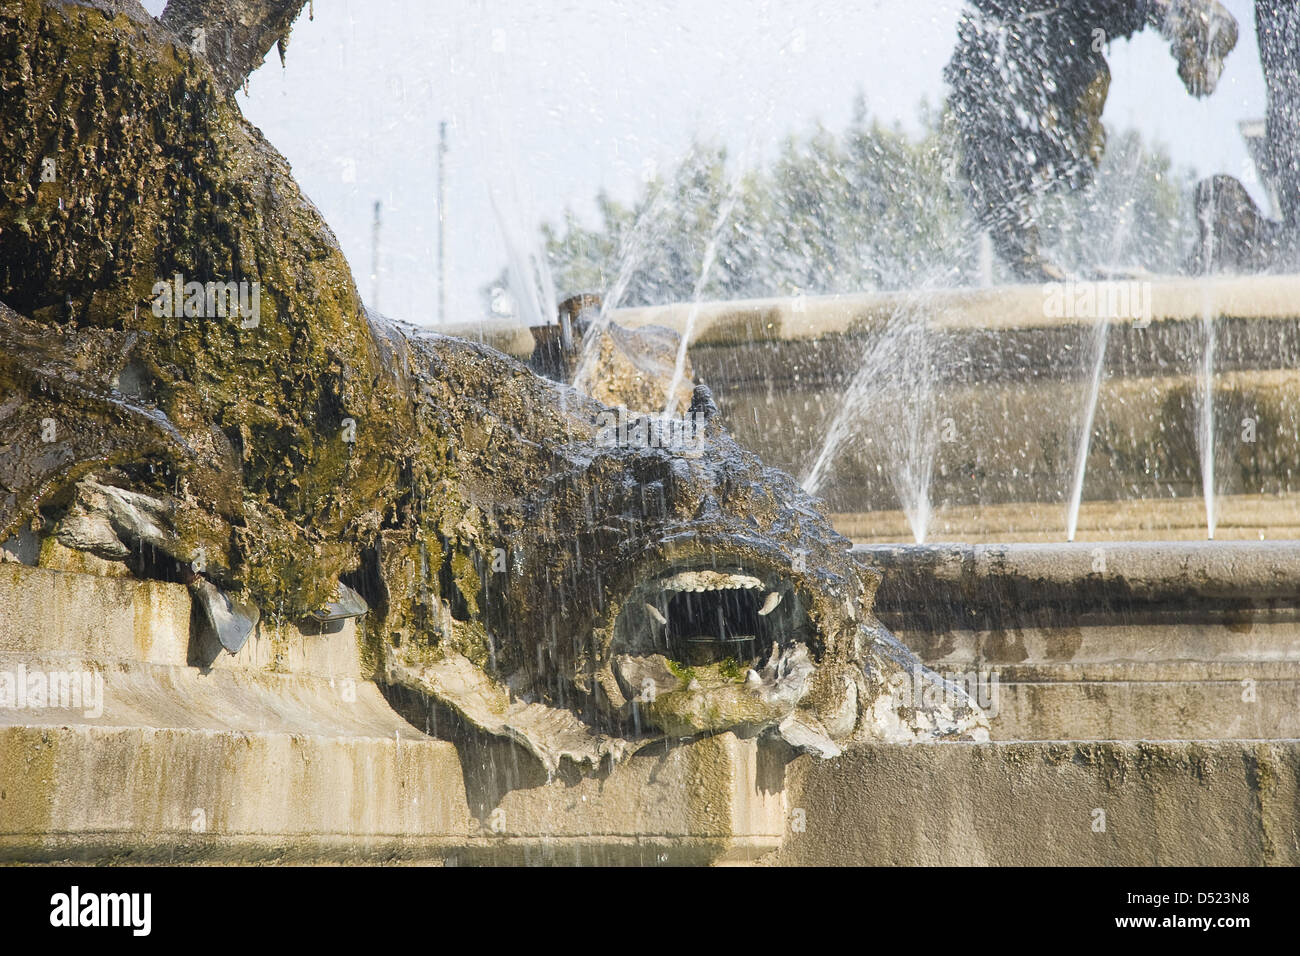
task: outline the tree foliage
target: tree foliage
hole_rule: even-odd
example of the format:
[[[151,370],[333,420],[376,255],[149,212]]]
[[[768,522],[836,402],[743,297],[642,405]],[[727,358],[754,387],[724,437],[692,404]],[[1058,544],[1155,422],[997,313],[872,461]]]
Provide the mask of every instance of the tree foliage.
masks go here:
[[[956,138],[949,113],[920,104],[918,134],[873,119],[860,95],[850,125],[839,135],[819,124],[804,136],[789,136],[766,162],[737,173],[730,169],[724,148],[697,143],[670,174],[650,180],[629,206],[602,192],[596,200],[599,223],[590,227],[570,211],[560,226],[543,225],[543,240],[560,292],[611,291],[623,273],[627,283],[619,304],[640,305],[692,300],[709,243],[716,235],[716,259],[700,291],[703,299],[722,299],[968,285],[980,282],[979,236],[971,221],[958,171]],[[1176,171],[1163,148],[1146,143],[1136,130],[1113,136],[1092,188],[1046,196],[1040,204],[1044,247],[1054,259],[1084,276],[1111,268],[1166,273],[1179,272],[1196,228],[1190,207],[1191,171]],[[1009,281],[1009,274],[994,262],[993,281]]]

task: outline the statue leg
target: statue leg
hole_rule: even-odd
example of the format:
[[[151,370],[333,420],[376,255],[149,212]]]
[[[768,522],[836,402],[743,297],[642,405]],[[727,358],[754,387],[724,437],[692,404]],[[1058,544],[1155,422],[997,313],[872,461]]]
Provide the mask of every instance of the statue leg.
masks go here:
[[[1198,221],[1199,240],[1188,268],[1194,275],[1222,271],[1244,273],[1264,272],[1275,266],[1282,247],[1279,224],[1267,218],[1259,209],[1243,185],[1233,177],[1221,174],[1197,183],[1194,194],[1194,204]]]
[[[1256,20],[1260,57],[1267,90],[1266,135],[1261,167],[1277,198],[1281,222],[1267,219],[1242,184],[1230,176],[1220,175],[1197,184],[1195,196],[1200,241],[1190,264],[1194,273],[1221,271],[1250,272],[1293,270],[1300,264],[1300,5],[1291,0],[1256,0]]]
[[[1300,230],[1300,5],[1291,0],[1256,0],[1256,18],[1260,57],[1267,88],[1266,155],[1270,174],[1274,181],[1284,225],[1290,233]]]
[[[1036,211],[1028,192],[1014,201],[1020,215],[1006,214],[988,227],[994,249],[1003,262],[1022,280],[1032,282],[1063,281],[1067,276],[1062,269],[1044,257],[1039,250],[1040,239],[1038,226],[1035,220]]]

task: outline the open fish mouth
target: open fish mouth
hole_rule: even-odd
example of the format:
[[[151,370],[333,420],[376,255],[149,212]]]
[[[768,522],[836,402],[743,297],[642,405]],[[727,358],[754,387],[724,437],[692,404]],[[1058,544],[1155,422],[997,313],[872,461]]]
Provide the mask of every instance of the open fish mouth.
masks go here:
[[[648,576],[635,586],[615,619],[608,661],[609,671],[625,704],[623,714],[675,737],[746,727],[754,731],[775,726],[789,716],[808,692],[816,667],[814,656],[822,644],[810,610],[813,600],[804,585],[778,571],[739,565],[675,568]]]
[[[739,666],[753,666],[768,658],[774,645],[785,646],[799,642],[810,643],[816,634],[807,611],[808,601],[790,579],[735,566],[727,569],[707,568],[673,571],[653,577],[636,587],[620,613],[614,629],[613,654],[636,656],[657,654],[686,667],[704,666],[730,661]]]

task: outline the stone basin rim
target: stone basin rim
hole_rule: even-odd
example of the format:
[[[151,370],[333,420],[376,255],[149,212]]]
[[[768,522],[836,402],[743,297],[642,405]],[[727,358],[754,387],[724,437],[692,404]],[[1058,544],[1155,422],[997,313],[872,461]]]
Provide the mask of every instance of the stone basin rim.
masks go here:
[[[1050,284],[1013,284],[988,287],[804,295],[621,307],[610,310],[609,319],[624,327],[665,326],[683,334],[690,323],[690,345],[730,345],[738,341],[816,339],[828,335],[862,333],[881,326],[900,311],[923,309],[933,330],[1003,330],[1093,326],[1093,315],[1048,315],[1043,303]],[[1209,279],[1154,275],[1059,284],[1077,290],[1138,282],[1150,289],[1150,316],[1141,318],[1153,322],[1201,322],[1207,309],[1217,316],[1245,319],[1293,319],[1300,299],[1300,275],[1215,276]],[[535,340],[528,326],[516,319],[494,320],[450,324],[431,331],[481,342],[522,358],[531,354]],[[1119,324],[1135,321],[1121,314],[1110,321]]]
[[[1128,601],[1153,602],[1227,598],[1248,601],[1268,601],[1287,606],[1300,605],[1300,540],[1262,541],[1182,541],[1011,543],[857,544],[851,550],[857,558],[883,571],[880,595],[883,602],[911,603],[927,599],[926,588],[959,589],[966,595],[1005,595],[1012,588],[1025,603],[1070,599],[1084,605],[1120,598]],[[1027,588],[1045,588],[1037,594]]]

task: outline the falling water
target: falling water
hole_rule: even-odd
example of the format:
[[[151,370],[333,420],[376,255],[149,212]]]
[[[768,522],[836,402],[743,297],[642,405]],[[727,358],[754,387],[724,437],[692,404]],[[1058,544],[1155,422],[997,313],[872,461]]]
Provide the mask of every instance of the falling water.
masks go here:
[[[812,495],[818,493],[831,463],[837,458],[842,450],[857,433],[863,409],[875,404],[881,390],[881,376],[891,352],[887,328],[883,334],[869,339],[853,379],[827,432],[820,451],[812,466],[806,472],[801,482],[803,489]]]
[[[1074,541],[1094,423],[1104,369],[1104,360],[1110,323],[1109,317],[1099,314],[1093,330],[1092,374],[1089,394],[1076,450],[1072,488],[1067,520],[1067,541]]]
[[[886,446],[888,474],[917,544],[925,542],[931,515],[930,489],[939,436],[934,420],[935,371],[930,337],[924,311],[918,302],[903,306],[892,315],[886,327],[869,341],[860,364],[827,433],[817,457],[801,482],[807,492],[817,494],[833,464],[865,425],[878,431]]]
[[[506,245],[510,287],[520,313],[520,318],[529,326],[551,325],[555,320],[556,293],[549,262],[537,239],[529,239],[519,227],[521,217],[505,214],[499,196],[494,192],[490,198]]]
[[[704,290],[715,260],[720,237],[740,194],[740,176],[734,176],[731,182],[728,193],[719,206],[702,259],[701,268],[693,292],[691,305],[679,343],[675,362],[673,378],[667,391],[663,416],[670,416],[676,411],[676,395],[684,374],[688,346],[693,334],[694,325],[698,316]]]
[[[1101,385],[1104,377],[1104,362],[1111,321],[1122,317],[1109,312],[1114,303],[1106,296],[1106,305],[1102,306],[1102,293],[1097,296],[1098,310],[1092,334],[1092,371],[1082,424],[1076,448],[1070,499],[1067,515],[1067,540],[1073,542],[1076,536],[1078,519]],[[1141,154],[1134,152],[1131,164],[1126,171],[1127,199],[1119,205],[1110,239],[1109,248],[1116,254],[1122,254],[1127,247],[1134,227],[1135,208],[1137,203],[1138,177]],[[1124,318],[1141,318],[1139,306],[1130,301],[1130,308]],[[1117,271],[1121,276],[1131,271],[1120,266]]]
[[[900,399],[905,411],[902,420],[904,429],[899,467],[890,470],[889,475],[902,504],[917,544],[925,543],[931,514],[930,488],[939,435],[933,421],[934,375],[928,331],[924,316],[918,312],[904,327],[902,362],[898,364],[902,373]]]
[[[618,269],[613,282],[603,294],[599,314],[585,332],[573,379],[574,386],[581,391],[590,392],[601,336],[608,323],[611,312],[618,307],[637,268],[641,265],[646,253],[659,239],[665,227],[666,219],[663,214],[667,208],[670,190],[661,187],[655,191],[650,200],[621,240],[618,261]]]
[[[1208,279],[1203,287],[1202,313],[1201,317],[1202,333],[1202,352],[1199,373],[1198,446],[1201,459],[1201,475],[1207,522],[1207,538],[1212,540],[1215,534],[1216,522],[1214,416],[1213,388],[1216,339],[1216,323],[1210,283]]]
[[[978,285],[982,288],[989,288],[993,286],[994,268],[994,256],[991,235],[986,228],[980,231],[977,240],[977,267]]]
[[[1208,275],[1201,281],[1202,303],[1201,315],[1202,337],[1201,360],[1199,370],[1197,443],[1200,456],[1202,489],[1205,502],[1207,539],[1214,539],[1216,527],[1213,390],[1215,341],[1215,313],[1213,289],[1213,279]],[[1217,240],[1214,216],[1208,211],[1214,209],[1215,203],[1212,198],[1201,214],[1201,224],[1205,237],[1205,245],[1202,251],[1207,268],[1211,267],[1215,259],[1215,245]]]

